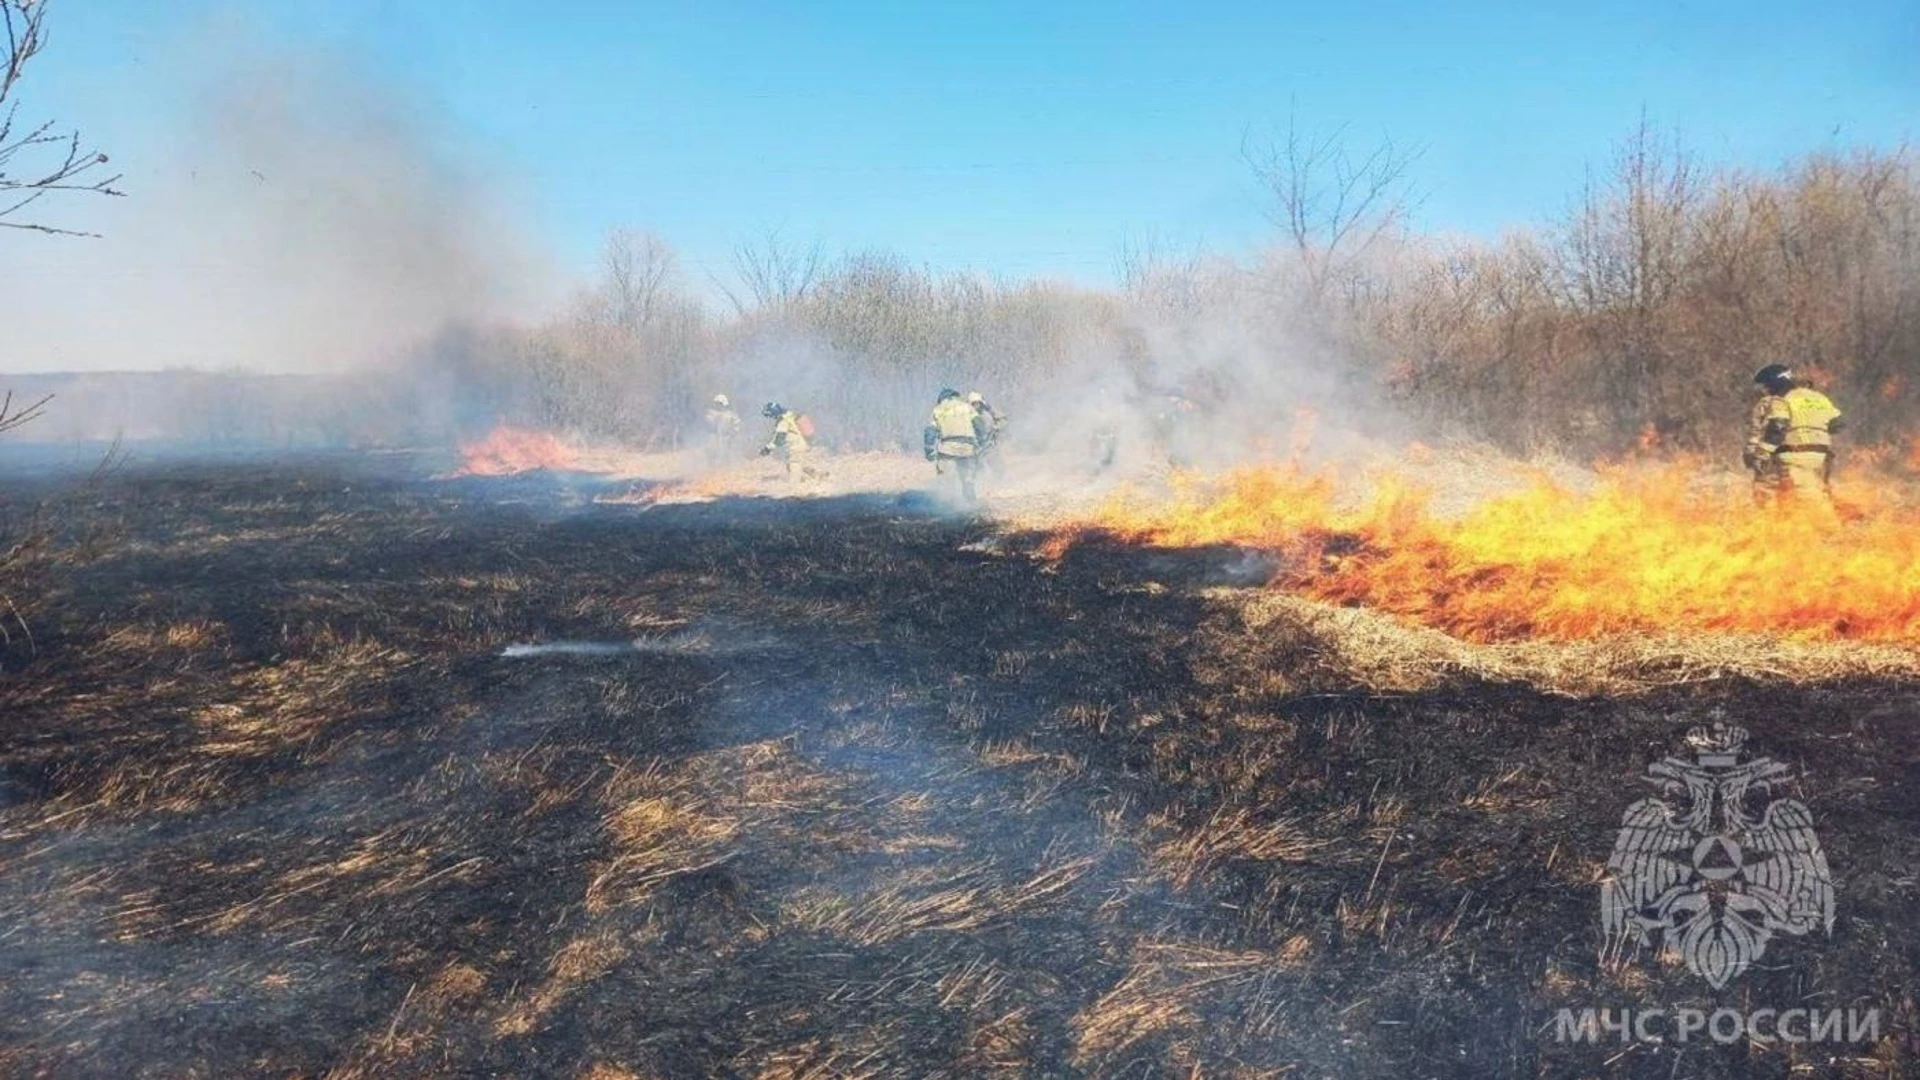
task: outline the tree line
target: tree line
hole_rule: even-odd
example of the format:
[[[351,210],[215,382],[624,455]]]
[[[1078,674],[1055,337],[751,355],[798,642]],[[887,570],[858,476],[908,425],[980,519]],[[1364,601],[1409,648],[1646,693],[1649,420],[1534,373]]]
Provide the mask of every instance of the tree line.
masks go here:
[[[1115,407],[1145,408],[1175,392],[1254,429],[1284,403],[1373,415],[1382,406],[1420,435],[1487,440],[1514,450],[1610,454],[1650,445],[1735,456],[1755,368],[1785,361],[1831,389],[1865,441],[1892,440],[1910,431],[1920,409],[1920,187],[1904,150],[1810,154],[1768,173],[1713,169],[1642,124],[1561,219],[1491,241],[1431,238],[1409,227],[1405,176],[1414,157],[1388,145],[1352,155],[1335,140],[1286,136],[1247,155],[1272,199],[1277,240],[1253,259],[1231,260],[1137,244],[1124,252],[1114,289],[935,272],[884,252],[830,258],[773,234],[739,247],[723,313],[694,301],[669,246],[652,235],[620,231],[608,239],[599,280],[565,313],[540,326],[451,328],[418,353],[413,386],[447,396],[451,419],[464,426],[504,420],[662,446],[693,436],[707,395],[726,391],[748,405],[770,396],[820,413],[844,446],[873,449],[903,442],[940,385],[983,388],[1014,410],[1070,411],[1105,393]]]

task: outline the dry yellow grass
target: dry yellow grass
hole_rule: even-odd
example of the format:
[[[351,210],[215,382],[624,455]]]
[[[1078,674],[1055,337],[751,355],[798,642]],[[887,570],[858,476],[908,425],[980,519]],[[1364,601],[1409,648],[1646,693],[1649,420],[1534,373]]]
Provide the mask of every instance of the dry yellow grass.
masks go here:
[[[877,1051],[858,1052],[840,1049],[823,1040],[815,1039],[779,1050],[765,1056],[764,1062],[751,1074],[758,1080],[869,1080],[887,1075],[886,1070],[874,1063]]]
[[[723,863],[745,824],[743,819],[712,810],[707,794],[684,782],[663,781],[663,791],[624,797],[604,820],[614,843],[615,856],[598,870],[586,889],[588,912],[596,914],[610,907],[643,899],[654,887],[675,876]],[[642,786],[653,774],[637,779]]]
[[[1029,1076],[1037,1034],[1032,1023],[1030,1009],[1016,1008],[970,1025],[967,1041],[956,1067],[964,1075],[1006,1076]]]
[[[1149,823],[1169,836],[1151,849],[1151,858],[1178,887],[1186,888],[1204,877],[1211,869],[1226,860],[1249,860],[1257,862],[1297,862],[1312,858],[1316,852],[1328,846],[1328,842],[1309,835],[1296,820],[1284,818],[1264,821],[1249,807],[1230,808],[1223,806],[1194,824],[1178,823],[1166,813],[1151,816]]]
[[[784,818],[801,809],[827,818],[846,807],[835,800],[839,782],[802,760],[784,740],[769,740],[683,758],[670,765],[656,761],[638,769],[624,770],[605,783],[601,795],[613,856],[598,868],[585,893],[589,911],[596,914],[615,906],[642,901],[660,885],[676,877],[721,866],[731,858],[742,838],[751,831],[764,840],[795,827]]]
[[[528,994],[509,1003],[492,1028],[497,1039],[525,1035],[536,1030],[544,1019],[572,993],[613,970],[630,955],[634,943],[619,934],[604,929],[590,932],[571,941],[552,958],[546,979]]]
[[[123,726],[131,743],[172,744],[166,753],[139,755],[115,768],[71,785],[63,795],[38,807],[38,821],[16,821],[10,834],[52,825],[79,829],[95,819],[157,813],[190,813],[229,798],[232,775],[264,760],[296,752],[306,760],[323,754],[326,733],[381,709],[388,684],[420,661],[408,651],[370,639],[341,635],[322,625],[290,645],[288,658],[227,671],[216,677],[200,672],[220,663],[208,654],[218,648],[226,630],[210,621],[190,620],[154,626],[137,624],[115,628],[88,650],[88,662],[112,664],[138,657],[139,680],[102,681],[98,690],[62,696],[60,705],[74,727],[103,724]],[[134,716],[158,717],[162,723],[126,724]],[[191,744],[191,753],[177,752],[181,741]],[[23,699],[37,692],[27,686]]]
[[[810,886],[796,891],[784,907],[784,920],[807,930],[834,934],[863,947],[880,945],[914,933],[970,931],[1044,910],[1058,903],[1069,888],[1093,866],[1093,859],[1084,857],[1053,864],[1024,879],[1006,880],[1005,872],[987,859],[960,865],[941,864],[910,869],[877,880],[864,888],[841,885]]]
[[[1280,1003],[1271,988],[1274,977],[1300,965],[1300,957],[1277,956],[1261,951],[1229,951],[1176,943],[1147,942],[1135,947],[1128,972],[1107,992],[1073,1018],[1076,1064],[1097,1071],[1099,1064],[1145,1039],[1165,1036],[1177,1041],[1196,1036],[1206,1027],[1239,1038],[1269,1039],[1278,1031]],[[1217,1030],[1224,1023],[1230,1032]]]
[[[595,1063],[578,1074],[577,1080],[649,1080],[643,1075],[619,1066],[606,1063]]]
[[[1550,693],[1571,696],[1618,696],[1667,687],[1729,679],[1812,682],[1861,677],[1893,681],[1920,679],[1920,652],[1899,646],[1840,642],[1824,643],[1737,634],[1625,635],[1587,641],[1474,644],[1373,611],[1338,607],[1268,590],[1209,589],[1208,597],[1227,617],[1202,631],[1212,649],[1202,651],[1202,673],[1216,685],[1270,693],[1361,688],[1380,693],[1415,693],[1467,682],[1526,684]]]

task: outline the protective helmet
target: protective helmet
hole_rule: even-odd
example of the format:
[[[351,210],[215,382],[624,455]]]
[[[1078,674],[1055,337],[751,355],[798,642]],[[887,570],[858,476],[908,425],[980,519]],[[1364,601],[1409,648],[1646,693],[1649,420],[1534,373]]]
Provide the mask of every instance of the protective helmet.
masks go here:
[[[730,407],[730,401],[727,395],[723,394],[716,394],[712,399],[712,403],[723,408]]]
[[[784,406],[776,402],[769,402],[763,407],[762,414],[764,417],[776,419],[784,415],[785,411]]]
[[[1755,383],[1770,388],[1783,383],[1792,383],[1792,371],[1787,365],[1775,363],[1765,366],[1757,372],[1754,379]]]
[[[984,397],[982,393],[978,391],[972,391],[967,394],[967,401],[971,404],[979,405],[984,403]]]
[[[960,392],[951,388],[942,388],[937,395],[937,401],[942,402],[961,397]]]

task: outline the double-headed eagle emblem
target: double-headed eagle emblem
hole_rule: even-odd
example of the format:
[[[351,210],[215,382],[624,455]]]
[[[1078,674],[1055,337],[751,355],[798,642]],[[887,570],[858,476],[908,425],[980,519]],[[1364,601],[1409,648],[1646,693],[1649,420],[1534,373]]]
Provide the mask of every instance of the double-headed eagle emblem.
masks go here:
[[[1819,927],[1831,934],[1835,903],[1830,872],[1805,803],[1788,798],[1771,801],[1755,814],[1747,803],[1785,786],[1792,779],[1791,767],[1764,757],[1739,760],[1748,733],[1738,727],[1717,723],[1691,729],[1686,737],[1694,758],[1668,757],[1649,766],[1646,776],[1662,793],[1634,803],[1626,810],[1602,887],[1602,916],[1609,956],[1633,945],[1657,946],[1682,958],[1690,970],[1719,990],[1759,958],[1776,932],[1801,936]]]

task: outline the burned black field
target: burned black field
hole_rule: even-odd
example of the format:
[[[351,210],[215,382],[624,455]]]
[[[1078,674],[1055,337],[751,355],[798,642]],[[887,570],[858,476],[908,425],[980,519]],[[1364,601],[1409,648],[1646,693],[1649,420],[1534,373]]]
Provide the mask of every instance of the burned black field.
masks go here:
[[[1463,676],[1419,693],[1378,693],[1331,675],[1313,634],[1244,620],[1228,556],[1083,544],[1054,560],[994,522],[940,516],[912,495],[604,507],[584,480],[427,481],[425,467],[400,457],[126,467],[56,505],[57,542],[16,564],[0,685],[0,1071],[13,1076],[554,1076],[579,1078],[1053,1076],[1908,1076],[1920,961],[1920,687],[1886,681],[1704,680],[1627,697],[1573,697]],[[1602,963],[1598,884],[1625,809],[1690,724],[1742,724],[1756,750],[1794,765],[1834,874],[1838,916],[1831,935],[1776,936],[1761,961],[1722,991],[1650,954]],[[1559,1042],[1557,1011],[1599,1007],[1881,1009],[1880,1039],[1847,1044]],[[57,486],[0,480],[0,510],[16,518]]]

